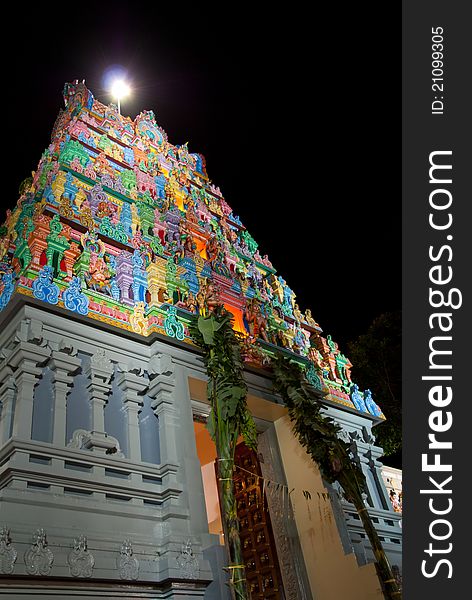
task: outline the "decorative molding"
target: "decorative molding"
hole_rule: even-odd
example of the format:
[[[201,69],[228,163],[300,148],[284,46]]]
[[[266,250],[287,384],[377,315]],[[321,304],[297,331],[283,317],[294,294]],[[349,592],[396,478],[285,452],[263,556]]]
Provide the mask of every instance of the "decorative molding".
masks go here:
[[[177,308],[174,306],[169,306],[167,313],[167,316],[164,321],[164,325],[166,334],[170,337],[174,337],[178,340],[183,341],[185,336],[184,335],[184,325],[178,320],[177,313]]]
[[[297,567],[294,560],[292,544],[290,542],[290,534],[287,528],[288,517],[293,519],[293,513],[288,497],[282,500],[282,496],[275,492],[275,485],[265,489],[268,506],[272,523],[272,527],[284,589],[285,596],[286,600],[307,600],[305,593],[301,590],[301,586],[297,574]],[[264,477],[272,481],[276,481],[278,479],[270,459],[271,455],[269,441],[266,434],[262,434],[258,436],[258,450],[265,460],[260,461],[261,470]],[[285,485],[281,488],[283,494],[285,489]]]
[[[189,538],[185,543],[182,544],[181,551],[179,555],[176,559],[180,569],[180,574],[183,579],[197,579],[199,574],[200,567],[198,558],[194,555],[192,547],[192,543]]]
[[[87,539],[85,535],[81,534],[79,537],[74,539],[73,543],[74,547],[68,555],[68,561],[70,573],[73,577],[88,578],[92,576],[95,560],[92,554],[88,551],[87,544]]]
[[[112,454],[116,457],[125,457],[120,448],[119,441],[114,437],[104,432],[90,431],[79,429],[74,431],[73,435],[68,444],[68,447],[86,450],[94,450],[103,453]]]
[[[33,536],[33,543],[30,549],[25,552],[24,559],[27,573],[31,575],[49,575],[51,570],[54,558],[53,552],[51,550],[48,546],[45,530],[41,528],[36,530]]]
[[[37,299],[45,301],[52,304],[58,304],[60,289],[53,281],[54,273],[52,266],[47,265],[38,273],[38,278],[34,280],[32,288],[33,290],[33,294]]]
[[[139,569],[140,567],[139,562],[135,556],[133,556],[133,550],[131,541],[129,539],[125,539],[121,547],[119,556],[117,558],[117,566],[121,580],[137,580],[139,575]]]
[[[87,315],[89,307],[89,299],[82,291],[82,280],[75,275],[71,280],[67,289],[63,292],[62,296],[64,303],[64,307],[67,309],[82,315]]]
[[[7,575],[12,573],[14,569],[14,565],[16,561],[17,557],[17,551],[11,544],[10,530],[5,526],[0,530],[0,574],[4,574]]]
[[[103,347],[97,347],[96,351],[91,358],[91,369],[92,375],[96,375],[104,377],[106,375],[112,376],[113,370],[113,365],[111,360],[106,351]]]

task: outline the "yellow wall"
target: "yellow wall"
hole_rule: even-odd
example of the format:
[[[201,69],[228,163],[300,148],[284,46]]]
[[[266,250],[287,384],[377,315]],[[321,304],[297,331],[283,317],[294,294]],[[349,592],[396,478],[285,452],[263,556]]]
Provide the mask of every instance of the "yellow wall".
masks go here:
[[[215,461],[217,456],[216,447],[205,425],[194,421],[194,428],[197,453],[201,466],[202,477],[209,530],[209,533],[220,535],[220,543],[224,545],[223,530],[215,469]]]
[[[330,502],[318,498],[318,492],[327,494],[327,490],[324,486],[318,469],[293,435],[290,421],[287,415],[274,422],[280,448],[281,455],[289,489],[296,489],[291,495],[299,537],[305,561],[308,576],[313,595],[316,600],[382,600],[383,598],[374,565],[358,566],[354,553],[345,555]],[[303,490],[309,490],[313,498],[307,501],[303,495]]]

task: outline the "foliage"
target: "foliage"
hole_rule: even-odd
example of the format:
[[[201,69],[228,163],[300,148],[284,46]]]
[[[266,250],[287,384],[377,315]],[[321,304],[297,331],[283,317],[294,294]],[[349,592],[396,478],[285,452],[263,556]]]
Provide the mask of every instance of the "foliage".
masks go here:
[[[352,374],[354,379],[362,389],[370,388],[377,403],[381,408],[386,417],[386,421],[375,428],[375,432],[378,443],[384,450],[385,455],[401,454],[402,439],[401,435],[402,425],[402,415],[401,406],[402,398],[401,359],[401,311],[383,314],[376,318],[370,326],[366,334],[359,336],[357,340],[348,344],[350,358],[353,364]]]
[[[232,327],[233,315],[220,305],[207,317],[199,316],[196,323],[192,323],[189,328],[193,340],[203,351],[203,359],[209,379],[208,386],[208,395],[211,405],[209,421],[211,429],[210,433],[215,442],[219,431],[214,426],[218,417],[224,420],[231,419],[232,434],[237,436],[234,441],[233,455],[238,435],[242,435],[247,446],[256,450],[257,444],[255,424],[246,406],[247,387],[243,375],[244,364],[241,355],[241,344]]]
[[[203,351],[203,360],[209,377],[207,391],[211,407],[207,426],[211,436],[215,443],[217,452],[217,466],[224,530],[230,561],[232,592],[237,600],[248,598],[244,574],[244,570],[239,533],[239,524],[233,486],[234,455],[238,438],[241,434],[247,446],[256,450],[257,444],[255,424],[246,406],[247,387],[243,375],[243,361],[241,355],[241,343],[232,328],[233,317],[222,305],[218,305],[213,312],[206,316],[195,317],[188,327],[193,340]]]
[[[324,478],[331,483],[339,480],[340,473],[344,473],[353,481],[353,485],[362,493],[365,489],[365,479],[363,473],[350,456],[349,445],[338,437],[341,428],[330,419],[322,414],[320,402],[322,395],[306,381],[302,367],[279,353],[272,361],[272,366],[274,373],[274,388],[282,397],[286,405],[296,433],[299,440],[319,467]]]
[[[365,477],[350,453],[349,445],[338,437],[341,428],[321,412],[321,393],[308,384],[301,366],[279,353],[272,360],[274,375],[274,388],[282,397],[286,405],[299,441],[319,467],[323,477],[330,483],[337,481],[341,486],[347,500],[354,504],[369,538],[376,561],[377,572],[386,598],[392,600],[401,596],[383,548],[363,500],[362,494],[366,487]]]

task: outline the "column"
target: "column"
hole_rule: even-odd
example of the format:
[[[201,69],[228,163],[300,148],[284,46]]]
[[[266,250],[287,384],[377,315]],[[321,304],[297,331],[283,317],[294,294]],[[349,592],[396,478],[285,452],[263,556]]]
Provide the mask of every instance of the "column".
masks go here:
[[[79,369],[81,365],[80,359],[63,351],[53,351],[49,366],[53,373],[53,383],[55,396],[54,405],[53,442],[56,445],[63,446],[67,443],[66,436],[66,423],[67,397],[71,389],[73,382],[73,376]]]
[[[356,444],[358,456],[360,461],[360,465],[365,476],[367,487],[367,491],[372,503],[372,508],[383,508],[379,498],[377,487],[375,484],[373,473],[371,467],[370,451],[371,447],[365,443],[357,441]]]
[[[170,356],[163,355],[159,357],[152,357],[149,366],[150,378],[148,393],[151,399],[151,406],[159,421],[159,432],[161,464],[178,465],[178,461],[176,443],[176,418],[173,398],[175,391],[175,382],[174,367]]]
[[[13,370],[5,362],[0,369],[0,448],[7,442],[10,437],[11,426],[13,415],[13,405],[15,394],[15,385],[13,375]]]
[[[129,459],[137,462],[141,461],[141,447],[139,423],[139,413],[143,404],[142,395],[148,386],[148,381],[143,376],[131,371],[120,372],[116,382],[123,394],[123,400],[127,429]]]
[[[111,378],[113,374],[113,365],[105,350],[99,347],[92,357],[88,368],[85,373],[90,378],[90,382],[87,387],[90,394],[89,401],[91,408],[91,431],[90,436],[86,443],[86,447],[103,454],[114,448],[116,444],[116,440],[108,437],[105,431],[104,416],[104,409],[111,391]]]
[[[42,372],[42,368],[38,366],[46,363],[50,353],[49,349],[27,342],[20,341],[7,361],[14,370],[14,379],[17,389],[17,394],[14,413],[12,436],[25,439],[31,439],[34,389]]]
[[[382,475],[382,470],[383,464],[378,460],[383,454],[383,449],[377,446],[371,446],[371,461],[370,465],[376,485],[378,489],[382,508],[388,510],[393,510],[392,506]]]

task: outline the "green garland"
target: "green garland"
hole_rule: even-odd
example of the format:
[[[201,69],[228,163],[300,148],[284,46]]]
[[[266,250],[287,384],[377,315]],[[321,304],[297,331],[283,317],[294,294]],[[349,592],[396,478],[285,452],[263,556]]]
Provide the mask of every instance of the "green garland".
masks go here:
[[[386,555],[362,497],[366,487],[365,477],[360,468],[350,455],[349,445],[338,437],[341,428],[330,419],[322,414],[320,400],[322,395],[307,382],[302,367],[282,354],[278,354],[271,360],[274,374],[274,390],[280,394],[288,409],[289,416],[293,423],[294,429],[300,443],[319,467],[322,475],[329,483],[337,482],[341,485],[345,496],[356,508],[372,547],[376,562],[377,572],[386,600],[398,600],[401,595]]]
[[[225,541],[229,556],[230,586],[234,599],[247,600],[248,596],[239,533],[239,523],[233,485],[234,457],[238,436],[242,435],[247,446],[256,451],[257,445],[256,426],[246,406],[247,387],[243,377],[244,364],[241,355],[241,344],[232,327],[233,315],[220,305],[207,316],[202,315],[193,319],[188,328],[193,340],[203,350],[203,359],[208,376],[207,394],[211,407],[207,425],[210,434],[216,445],[217,457],[217,468]]]

